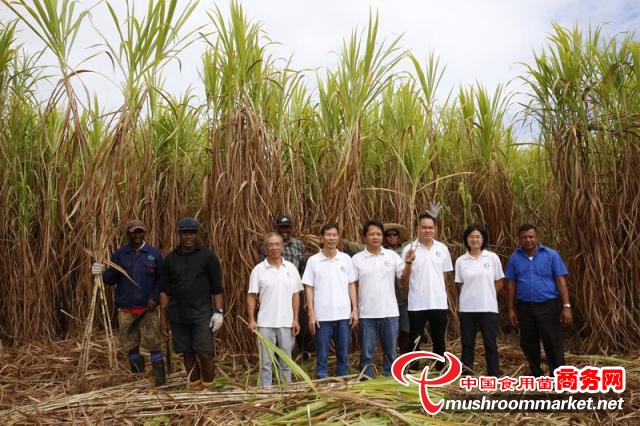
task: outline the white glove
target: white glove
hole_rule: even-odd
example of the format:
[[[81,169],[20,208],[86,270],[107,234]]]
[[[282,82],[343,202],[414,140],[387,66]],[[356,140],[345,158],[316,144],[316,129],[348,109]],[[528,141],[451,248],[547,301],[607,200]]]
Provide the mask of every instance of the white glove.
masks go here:
[[[91,268],[91,273],[94,275],[101,275],[105,268],[103,264],[98,262],[97,262],[93,264]]]
[[[223,314],[221,313],[215,312],[217,313],[214,313],[210,320],[209,327],[210,328],[211,328],[213,332],[215,332],[222,327],[223,323]]]
[[[432,217],[437,218],[442,208],[442,204],[439,202],[435,202],[431,201],[429,205],[429,207],[428,211]]]

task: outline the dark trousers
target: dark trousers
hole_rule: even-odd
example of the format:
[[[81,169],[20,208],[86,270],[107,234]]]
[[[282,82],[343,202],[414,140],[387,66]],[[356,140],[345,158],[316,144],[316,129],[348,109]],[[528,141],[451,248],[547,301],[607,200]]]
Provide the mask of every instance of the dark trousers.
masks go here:
[[[520,333],[520,345],[529,363],[532,375],[537,377],[543,375],[541,363],[540,340],[544,348],[550,376],[556,368],[565,364],[562,325],[560,321],[561,307],[557,299],[553,299],[542,303],[536,303],[517,301],[517,308]]]
[[[475,347],[475,341],[478,328],[480,329],[482,335],[485,351],[485,357],[488,376],[499,376],[499,362],[497,346],[498,314],[491,312],[459,312],[460,324],[460,329],[462,348],[462,361],[466,369],[473,371]]]
[[[432,309],[434,310],[409,311],[410,338],[411,340],[412,350],[419,350],[419,343],[414,343],[418,338],[423,336],[427,322],[429,323],[429,331],[433,344],[433,352],[443,356],[446,349],[445,344],[445,337],[448,318],[448,309]],[[441,370],[444,366],[444,362],[437,362],[435,366],[436,370]],[[413,363],[412,368],[417,369],[417,366]]]
[[[306,360],[311,352],[313,352],[315,348],[314,338],[310,333],[308,327],[308,318],[305,306],[305,292],[303,291],[299,293],[300,295],[300,306],[301,306],[299,314],[300,331],[295,338],[295,342],[297,351],[302,354],[302,361]]]

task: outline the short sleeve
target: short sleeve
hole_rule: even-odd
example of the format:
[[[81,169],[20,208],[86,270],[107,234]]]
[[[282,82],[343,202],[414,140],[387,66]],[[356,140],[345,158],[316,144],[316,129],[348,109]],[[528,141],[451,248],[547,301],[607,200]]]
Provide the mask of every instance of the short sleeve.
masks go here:
[[[224,290],[222,286],[222,274],[220,265],[219,260],[215,253],[209,252],[207,264],[207,270],[209,278],[210,286],[210,293],[213,295],[217,294],[224,293]]]
[[[250,275],[248,290],[248,293],[259,294],[259,275],[258,266],[254,267]]]
[[[346,256],[345,260],[347,264],[347,274],[349,282],[350,283],[357,281],[357,279],[355,271],[354,264],[351,258],[347,257]]]
[[[568,271],[566,267],[559,254],[554,250],[551,255],[552,261],[552,271],[554,279],[563,276],[568,275]]]
[[[300,274],[295,267],[295,266],[293,267],[294,271],[293,275],[294,285],[294,289],[293,293],[296,293],[303,290],[303,286],[302,286]]]
[[[395,259],[396,275],[397,278],[400,279],[402,275],[404,270],[405,264],[403,260],[397,253],[393,252],[392,252],[394,256]]]
[[[517,281],[516,280],[516,274],[514,256],[516,255],[512,255],[509,259],[505,273],[505,276],[507,280]]]
[[[406,257],[409,250],[410,250],[411,244],[412,243],[407,243],[402,250],[400,257],[403,262],[406,261]]]
[[[463,284],[462,273],[462,257],[458,257],[455,263],[455,282],[458,283]]]
[[[315,261],[312,259],[310,259],[307,264],[302,278],[302,284],[312,286],[314,286],[315,282]]]
[[[504,275],[499,257],[495,254],[493,255],[494,265],[494,281],[497,281],[504,278]]]
[[[359,279],[358,257],[357,254],[350,260],[352,260],[353,274],[354,279],[351,281],[350,282],[358,281]]]
[[[161,264],[159,268],[159,278],[158,285],[159,291],[168,295],[172,295],[169,286],[169,266],[170,264],[167,257]]]
[[[445,245],[445,257],[443,267],[443,272],[448,272],[453,271],[453,268],[451,256],[449,251],[447,247]]]

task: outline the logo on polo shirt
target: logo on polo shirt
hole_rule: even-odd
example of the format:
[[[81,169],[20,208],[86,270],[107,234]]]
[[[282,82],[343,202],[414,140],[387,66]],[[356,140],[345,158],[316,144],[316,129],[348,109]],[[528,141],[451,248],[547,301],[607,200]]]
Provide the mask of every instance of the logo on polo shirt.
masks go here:
[[[342,266],[341,264],[340,268],[341,272],[346,273],[346,270],[343,264]]]
[[[485,264],[484,262],[484,269],[488,269],[486,270],[490,269],[490,265],[487,261]]]
[[[435,253],[436,257],[441,257],[441,253],[440,251],[436,251]]]
[[[391,266],[391,264],[390,260],[385,260],[384,263],[385,266],[387,267]]]
[[[148,256],[148,260],[153,261],[156,259],[153,255],[149,254]]]

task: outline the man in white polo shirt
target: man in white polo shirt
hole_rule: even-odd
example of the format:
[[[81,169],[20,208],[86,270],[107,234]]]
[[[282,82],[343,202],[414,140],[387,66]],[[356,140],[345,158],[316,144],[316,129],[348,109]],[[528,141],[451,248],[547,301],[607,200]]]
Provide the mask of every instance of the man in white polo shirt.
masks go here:
[[[358,285],[358,302],[360,322],[361,344],[360,369],[369,377],[374,377],[372,365],[376,345],[379,338],[383,351],[383,370],[385,376],[391,376],[391,366],[396,357],[396,347],[399,325],[399,312],[395,289],[395,277],[401,277],[404,265],[399,255],[393,251],[382,247],[384,235],[384,225],[376,220],[370,220],[363,225],[362,233],[366,248],[353,256],[353,260],[355,275]]]
[[[442,243],[435,240],[436,228],[436,219],[429,213],[423,213],[418,218],[417,234],[418,238],[403,249],[402,255],[405,265],[401,280],[404,287],[408,289],[408,306],[410,325],[410,337],[412,342],[418,340],[415,349],[419,347],[419,339],[424,333],[426,323],[429,323],[430,333],[433,344],[433,352],[443,355],[445,351],[445,336],[448,318],[448,312],[447,295],[445,285],[445,274],[453,270],[451,258],[448,248]],[[441,362],[436,362],[436,369],[441,370],[445,365]]]
[[[267,257],[253,268],[250,278],[246,304],[248,317],[248,326],[251,331],[256,331],[279,347],[290,357],[296,336],[300,330],[298,319],[300,303],[299,293],[302,289],[299,272],[293,263],[282,259],[283,245],[282,236],[275,232],[268,234],[265,238],[264,248]],[[260,370],[260,387],[272,386],[272,361],[264,344],[259,339],[261,369]],[[279,366],[279,375],[281,383],[291,383],[291,369],[280,359]],[[260,304],[257,323],[255,319],[256,302],[259,294]]]
[[[331,339],[335,342],[336,358],[336,377],[349,374],[348,351],[351,334],[351,328],[357,326],[359,317],[357,303],[357,298],[352,260],[348,255],[337,250],[339,235],[337,226],[333,224],[325,224],[320,231],[322,250],[309,258],[302,280],[305,287],[305,293],[307,302],[309,330],[315,337],[317,359],[316,364],[316,374],[318,378],[324,378],[328,376],[328,355]]]

